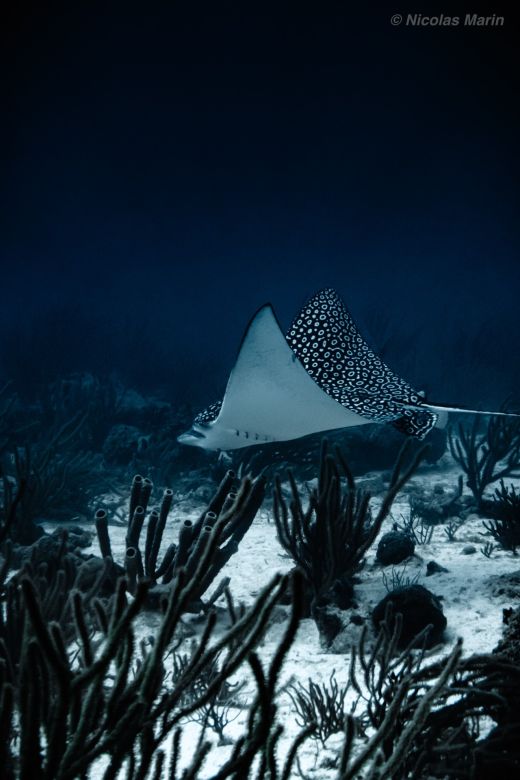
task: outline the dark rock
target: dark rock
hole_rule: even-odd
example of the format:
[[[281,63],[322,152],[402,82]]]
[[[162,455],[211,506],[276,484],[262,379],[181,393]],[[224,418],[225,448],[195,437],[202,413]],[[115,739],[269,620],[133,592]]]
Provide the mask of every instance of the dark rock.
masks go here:
[[[477,552],[476,547],[473,545],[469,544],[464,546],[461,551],[461,554],[465,555],[469,555],[474,554]]]
[[[385,596],[376,606],[372,614],[373,623],[377,629],[384,619],[388,603],[392,605],[392,612],[390,618],[390,630],[393,630],[395,615],[399,613],[402,615],[402,629],[398,647],[406,647],[413,639],[419,633],[428,626],[432,627],[426,641],[426,647],[432,647],[440,642],[447,624],[440,601],[432,592],[420,585],[416,584],[395,589]]]
[[[427,563],[426,576],[430,576],[437,573],[448,572],[449,570],[437,563],[437,562],[433,560]]]
[[[411,537],[404,533],[397,531],[391,531],[382,536],[378,545],[376,557],[377,561],[384,566],[393,564],[397,564],[414,554],[415,545]]]

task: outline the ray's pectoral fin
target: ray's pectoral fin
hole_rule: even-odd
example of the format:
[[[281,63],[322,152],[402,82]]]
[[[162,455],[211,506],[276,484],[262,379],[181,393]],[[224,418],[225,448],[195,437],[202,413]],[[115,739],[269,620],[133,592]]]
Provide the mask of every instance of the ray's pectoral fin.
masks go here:
[[[439,414],[420,406],[422,395],[395,373],[373,352],[359,331],[344,302],[333,288],[324,288],[312,296],[295,318],[286,337],[289,344],[308,372],[323,390],[346,408],[374,422],[391,424],[405,435],[423,439],[439,421]],[[414,408],[404,406],[408,403],[418,405]]]
[[[245,332],[236,362],[229,378],[221,408],[217,418],[208,423],[196,425],[192,431],[180,437],[180,441],[209,449],[233,449],[250,446],[256,443],[296,439],[316,432],[363,424],[370,421],[347,409],[325,393],[308,374],[288,344],[270,305],[265,305],[256,313]],[[193,432],[193,441],[187,438]]]
[[[252,320],[245,333],[236,363],[230,375],[220,413],[213,425],[232,430],[236,438],[259,440],[287,440],[301,437],[319,431],[362,424],[369,421],[346,409],[325,394],[309,375],[289,347],[270,305],[266,305],[259,310]]]

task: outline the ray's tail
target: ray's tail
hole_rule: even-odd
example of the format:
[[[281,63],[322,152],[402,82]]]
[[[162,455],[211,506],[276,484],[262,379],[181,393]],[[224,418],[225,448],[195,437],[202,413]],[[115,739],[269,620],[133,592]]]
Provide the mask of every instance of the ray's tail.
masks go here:
[[[520,418],[520,413],[514,412],[498,411],[478,410],[461,407],[434,403],[425,402],[416,405],[412,404],[403,404],[404,407],[409,409],[420,410],[425,408],[437,412],[451,412],[482,415],[491,416],[496,416],[516,418]]]

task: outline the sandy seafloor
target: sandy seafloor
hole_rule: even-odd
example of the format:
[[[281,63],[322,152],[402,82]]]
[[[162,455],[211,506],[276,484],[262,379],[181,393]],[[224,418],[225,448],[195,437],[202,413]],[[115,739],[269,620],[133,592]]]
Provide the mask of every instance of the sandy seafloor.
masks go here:
[[[416,547],[415,555],[407,562],[406,576],[420,575],[418,582],[440,596],[448,623],[443,646],[429,654],[428,659],[434,660],[447,654],[458,636],[463,638],[464,655],[489,652],[496,646],[502,631],[502,608],[516,605],[508,596],[491,596],[487,581],[491,576],[520,570],[519,560],[511,553],[496,548],[491,558],[486,558],[479,550],[491,537],[481,535],[485,531],[481,518],[471,514],[457,532],[455,541],[448,541],[443,525],[436,526],[430,543]],[[269,495],[237,551],[214,582],[214,587],[224,575],[231,578],[230,588],[236,602],[251,604],[256,594],[278,572],[288,571],[294,565],[278,543]],[[321,648],[317,629],[312,619],[304,619],[282,670],[281,686],[292,680],[307,683],[309,677],[316,682],[327,682],[333,669],[339,684],[346,684],[348,677],[349,653],[328,653]],[[392,522],[408,511],[407,489],[415,482],[426,486],[441,484],[448,490],[454,490],[460,471],[447,453],[436,465],[421,467],[394,503],[391,516],[386,520],[381,533],[391,530]],[[360,583],[355,588],[357,607],[354,611],[369,622],[371,610],[386,593],[382,577],[383,568],[375,562],[376,543],[368,553],[365,565],[359,574]],[[325,751],[316,741],[308,740],[300,751],[300,765],[306,777],[321,780],[335,777],[335,771],[326,768],[327,759],[335,757],[342,735],[329,737]],[[164,536],[162,549],[177,538],[180,521],[197,517],[204,504],[194,496],[177,493]],[[299,729],[289,697],[282,691],[279,700],[278,716],[285,729],[277,753],[281,759]],[[258,651],[266,666],[287,624],[283,617],[288,608],[279,608],[279,621],[272,624]],[[210,733],[206,736],[215,743],[199,776],[208,779],[229,756],[232,746],[217,746],[217,736]],[[188,722],[184,728],[182,748],[183,764],[190,761],[199,735],[199,726]],[[114,557],[120,563],[123,559],[125,527],[120,524],[109,527]],[[236,709],[236,719],[226,727],[225,733],[231,743],[241,734],[246,715],[245,709]],[[246,666],[233,679],[247,678],[246,688],[240,693],[240,701],[247,702],[255,690]],[[139,617],[139,631],[144,636],[151,634],[158,617],[148,612],[150,619]],[[433,559],[449,571],[426,577],[426,564]],[[102,777],[105,759],[100,759],[89,775],[94,779]],[[351,623],[353,644],[358,639],[360,628]],[[470,544],[477,548],[474,554],[463,554],[463,549]],[[357,698],[353,692],[347,695],[347,708]],[[96,538],[89,551],[100,554]],[[375,495],[371,503],[376,509],[380,499]]]

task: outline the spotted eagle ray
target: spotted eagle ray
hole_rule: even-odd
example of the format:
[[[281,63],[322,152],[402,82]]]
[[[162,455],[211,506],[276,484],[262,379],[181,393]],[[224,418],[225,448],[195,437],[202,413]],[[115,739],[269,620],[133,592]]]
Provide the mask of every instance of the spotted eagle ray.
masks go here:
[[[485,412],[430,403],[404,380],[391,371],[370,348],[359,332],[342,300],[332,288],[326,288],[316,293],[300,311],[285,337],[270,303],[262,306],[249,322],[241,342],[236,362],[229,377],[223,400],[214,403],[196,416],[190,430],[178,437],[178,442],[212,450],[230,450],[271,442],[292,440],[314,433],[372,423],[390,423],[405,434],[422,440],[435,425],[445,424],[448,411],[515,416],[499,412]]]

